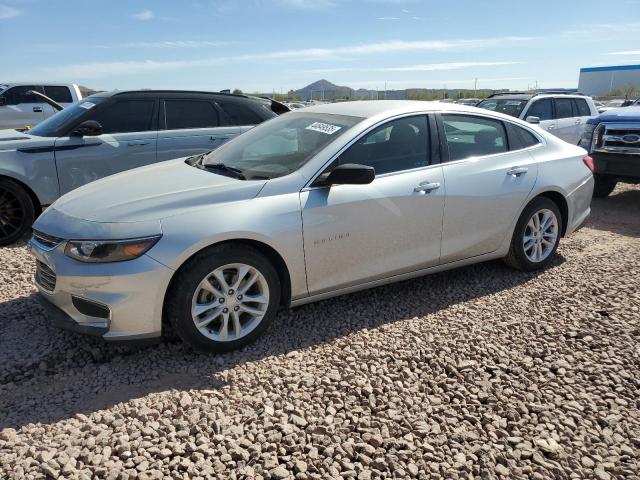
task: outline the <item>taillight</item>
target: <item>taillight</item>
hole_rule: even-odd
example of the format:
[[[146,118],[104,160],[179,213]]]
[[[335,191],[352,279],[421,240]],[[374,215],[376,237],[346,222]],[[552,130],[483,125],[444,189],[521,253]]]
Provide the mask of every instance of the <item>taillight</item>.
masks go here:
[[[587,155],[588,156],[583,157],[583,162],[591,172],[592,174],[595,173],[595,165],[594,161],[592,157]]]

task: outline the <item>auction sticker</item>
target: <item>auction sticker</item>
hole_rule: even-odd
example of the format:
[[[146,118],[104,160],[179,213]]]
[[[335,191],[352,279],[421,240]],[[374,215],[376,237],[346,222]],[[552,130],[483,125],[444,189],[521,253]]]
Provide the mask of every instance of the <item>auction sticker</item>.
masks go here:
[[[320,122],[316,122],[306,127],[306,130],[310,130],[315,131],[326,134],[331,135],[341,129],[343,127],[339,126]]]
[[[78,106],[87,110],[92,108],[96,105],[94,103],[90,102],[84,102]]]

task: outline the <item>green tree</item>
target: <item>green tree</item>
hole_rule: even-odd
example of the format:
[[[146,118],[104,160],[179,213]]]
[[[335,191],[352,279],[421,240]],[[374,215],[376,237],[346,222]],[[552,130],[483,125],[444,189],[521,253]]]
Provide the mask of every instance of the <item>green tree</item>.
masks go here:
[[[241,95],[243,94],[242,90],[241,90],[237,88],[235,89],[234,89],[232,93],[237,95]]]

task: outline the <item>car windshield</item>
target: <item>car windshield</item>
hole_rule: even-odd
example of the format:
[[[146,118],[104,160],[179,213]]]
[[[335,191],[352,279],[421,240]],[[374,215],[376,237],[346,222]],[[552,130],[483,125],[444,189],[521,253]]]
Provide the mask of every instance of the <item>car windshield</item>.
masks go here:
[[[305,112],[290,112],[257,126],[204,157],[202,161],[204,168],[221,168],[232,169],[248,179],[280,177],[296,171],[330,143],[338,138],[363,119],[359,117]]]
[[[82,115],[107,99],[107,97],[87,97],[87,98],[63,109],[37,125],[29,131],[29,134],[44,137],[54,137],[58,136],[72,126],[77,120]]]
[[[477,106],[477,107],[506,114],[515,117],[519,117],[525,105],[527,104],[528,100],[522,99],[491,98],[481,101]]]

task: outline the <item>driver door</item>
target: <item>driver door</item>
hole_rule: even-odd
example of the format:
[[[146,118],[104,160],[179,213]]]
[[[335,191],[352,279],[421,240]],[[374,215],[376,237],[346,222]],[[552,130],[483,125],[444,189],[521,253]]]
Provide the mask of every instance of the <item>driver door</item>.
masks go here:
[[[69,136],[56,139],[55,148],[55,156],[59,179],[61,195],[92,181],[117,173],[156,162],[157,131],[156,122],[158,103],[157,99],[148,97],[139,99],[125,98],[106,105],[84,121],[89,119],[98,121],[103,127],[102,134],[95,136]]]
[[[335,164],[356,163],[376,168],[376,177],[372,183],[365,185],[340,185],[309,187],[300,193],[302,213],[305,256],[309,291],[311,295],[356,285],[432,266],[439,264],[444,200],[443,170],[439,164],[431,165],[431,143],[427,115],[414,115],[390,121],[372,130],[343,153]]]

